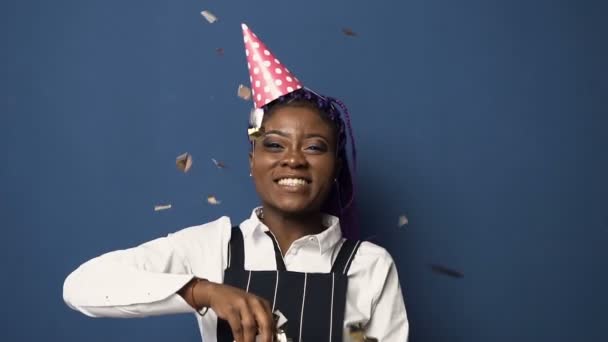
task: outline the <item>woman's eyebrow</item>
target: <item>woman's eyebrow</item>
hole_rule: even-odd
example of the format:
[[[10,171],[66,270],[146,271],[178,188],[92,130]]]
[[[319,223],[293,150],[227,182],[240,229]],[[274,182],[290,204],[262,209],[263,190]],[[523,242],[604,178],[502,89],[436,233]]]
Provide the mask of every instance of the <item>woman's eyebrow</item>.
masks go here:
[[[305,135],[305,138],[320,138],[324,140],[328,140],[324,135],[317,133],[310,133]]]
[[[274,134],[285,137],[289,138],[293,135],[292,134],[284,131],[278,130],[274,129],[276,130],[269,130],[264,132],[264,136]],[[329,140],[325,136],[319,133],[309,133],[304,136],[305,139],[312,138],[320,138],[325,140]]]
[[[272,134],[274,134],[285,137],[291,137],[291,134],[280,130],[269,130],[264,132],[264,136]]]

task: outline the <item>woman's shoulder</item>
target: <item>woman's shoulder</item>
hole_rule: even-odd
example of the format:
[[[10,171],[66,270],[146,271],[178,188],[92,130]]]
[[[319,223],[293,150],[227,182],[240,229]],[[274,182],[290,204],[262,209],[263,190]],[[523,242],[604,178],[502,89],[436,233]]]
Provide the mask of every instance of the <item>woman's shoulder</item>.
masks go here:
[[[391,270],[395,270],[395,264],[393,259],[389,252],[383,247],[368,241],[363,241],[360,246],[354,258],[348,273],[349,277],[352,277],[354,286],[364,286],[370,290],[366,292],[369,296],[370,301],[375,301],[380,295],[386,281],[389,277]]]
[[[372,242],[368,241],[361,241],[357,254],[357,257],[361,255],[374,258],[379,258],[388,259],[392,260],[390,253],[383,247]]]
[[[378,268],[388,270],[394,262],[392,257],[388,251],[383,247],[372,242],[368,241],[362,241],[355,255],[353,262],[354,267],[356,263],[359,267],[366,268]]]

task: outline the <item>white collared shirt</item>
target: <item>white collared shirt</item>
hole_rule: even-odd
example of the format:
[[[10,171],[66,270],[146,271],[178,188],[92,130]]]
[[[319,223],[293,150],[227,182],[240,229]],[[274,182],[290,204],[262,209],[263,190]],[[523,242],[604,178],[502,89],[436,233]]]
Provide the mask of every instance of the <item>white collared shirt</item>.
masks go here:
[[[194,277],[203,278],[213,282],[222,283],[224,270],[227,266],[227,255],[232,226],[229,217],[222,217],[206,224],[190,227],[130,249],[114,251],[87,261],[69,275],[65,281],[63,291],[64,300],[70,307],[92,317],[142,317],[154,315],[195,312],[177,292]],[[391,257],[385,249],[369,242],[363,242],[355,255],[348,273],[348,287],[345,314],[345,326],[362,321],[367,327],[367,336],[374,337],[383,342],[403,342],[407,340],[409,328],[403,299],[396,268]],[[329,273],[343,240],[338,218],[326,214],[323,219],[328,228],[319,234],[305,236],[293,242],[283,257],[287,271]],[[273,242],[264,232],[270,229],[258,219],[255,208],[249,219],[242,222],[240,226],[243,233],[245,254],[245,268],[249,270],[277,270]],[[196,315],[202,337],[205,342],[216,342],[216,330],[217,316],[210,310],[204,317]],[[345,333],[343,341],[350,341]]]

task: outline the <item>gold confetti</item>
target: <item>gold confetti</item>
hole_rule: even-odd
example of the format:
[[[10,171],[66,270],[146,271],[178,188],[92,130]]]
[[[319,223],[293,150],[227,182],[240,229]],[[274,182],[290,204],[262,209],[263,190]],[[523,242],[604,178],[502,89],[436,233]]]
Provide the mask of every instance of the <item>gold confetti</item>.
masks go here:
[[[252,93],[250,88],[244,85],[240,84],[238,87],[237,93],[238,97],[239,97],[244,100],[248,100],[252,98],[251,97]]]
[[[352,29],[348,28],[343,28],[342,31],[346,36],[350,36],[354,37],[357,36],[357,32],[356,34]]]
[[[212,24],[218,20],[218,18],[213,14],[209,11],[207,10],[205,10],[201,12],[201,14],[208,22]]]
[[[351,339],[351,341],[356,342],[378,342],[377,338],[366,336],[365,331],[365,329],[363,323],[359,322],[357,323],[353,323],[348,325],[349,331],[349,335]]]
[[[192,161],[192,157],[189,153],[185,153],[180,155],[176,158],[176,164],[177,168],[185,173],[189,171],[192,165],[193,159]]]
[[[167,210],[172,208],[172,206],[171,204],[167,204],[165,205],[155,205],[154,210],[155,211],[160,211]]]
[[[398,221],[398,227],[402,227],[408,224],[409,222],[408,218],[404,215],[400,215]]]
[[[225,164],[224,163],[213,158],[212,157],[212,161],[217,168],[225,168]]]
[[[250,141],[253,141],[260,137],[262,134],[261,130],[258,128],[249,128],[248,130],[248,134]]]
[[[207,198],[207,202],[212,205],[217,205],[221,203],[215,196],[211,195],[210,194]]]
[[[264,110],[260,108],[252,108],[249,118],[249,123],[248,134],[251,141],[255,140],[260,137],[263,133],[263,128],[261,127],[264,114]]]

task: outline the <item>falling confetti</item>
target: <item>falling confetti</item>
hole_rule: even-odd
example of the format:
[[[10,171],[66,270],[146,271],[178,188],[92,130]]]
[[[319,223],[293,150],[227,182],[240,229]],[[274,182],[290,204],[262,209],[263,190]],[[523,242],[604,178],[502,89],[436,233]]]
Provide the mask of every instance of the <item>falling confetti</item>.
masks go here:
[[[172,208],[172,205],[170,204],[166,204],[168,205],[155,205],[154,210],[155,211],[160,211],[167,210]]]
[[[263,109],[257,108],[253,108],[250,113],[249,122],[248,134],[250,139],[252,141],[258,138],[263,134],[261,125],[264,113]]]
[[[201,12],[201,14],[208,22],[212,24],[218,20],[216,16],[209,11],[205,10]]]
[[[431,264],[430,266],[433,272],[451,277],[456,278],[462,278],[465,276],[462,272],[455,270],[449,268],[445,266],[437,264]]]
[[[378,342],[378,340],[377,339],[372,337],[366,336],[365,332],[365,328],[363,324],[364,323],[358,322],[360,323],[353,323],[348,325],[349,331],[349,335],[351,339],[351,341],[356,342]]]
[[[215,196],[211,195],[207,197],[207,202],[212,205],[217,205],[221,203]]]
[[[222,169],[220,168],[224,168],[226,167],[224,163],[213,158],[212,157],[212,161],[216,167]]]
[[[219,56],[223,56],[224,54],[224,49],[220,47],[221,48],[216,48],[215,52],[216,50],[216,52]]]
[[[274,340],[274,341],[283,342],[290,342],[293,340],[290,338],[288,338],[284,330],[283,331],[284,326],[287,321],[287,319],[279,310],[275,310],[273,313],[273,317],[275,324],[276,328],[276,334]]]
[[[346,36],[350,36],[353,37],[357,36],[357,32],[356,34],[352,29],[348,28],[343,28],[342,31]]]
[[[192,165],[192,157],[189,153],[185,153],[180,155],[176,158],[176,164],[177,168],[185,173],[189,171]]]
[[[404,215],[400,215],[398,221],[398,227],[402,227],[408,224],[409,222],[408,218]]]
[[[244,100],[248,100],[252,98],[251,97],[252,93],[250,88],[241,84],[240,84],[237,91],[237,95],[242,99]]]
[[[284,314],[277,309],[273,312],[273,316],[276,326],[280,328],[281,327],[287,322],[287,318],[283,315]]]

